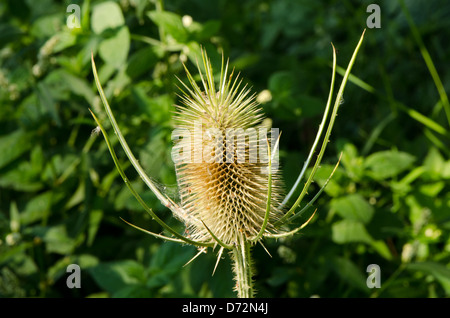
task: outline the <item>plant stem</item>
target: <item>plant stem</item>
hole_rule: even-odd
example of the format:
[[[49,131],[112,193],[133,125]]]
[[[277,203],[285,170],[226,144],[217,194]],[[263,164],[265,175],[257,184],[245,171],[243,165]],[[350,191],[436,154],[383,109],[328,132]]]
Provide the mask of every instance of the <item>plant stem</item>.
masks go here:
[[[233,263],[233,270],[235,278],[236,284],[235,289],[237,293],[238,298],[253,298],[254,296],[253,283],[252,279],[253,275],[253,265],[251,259],[251,243],[245,240],[241,234],[239,241],[233,249],[231,253]]]

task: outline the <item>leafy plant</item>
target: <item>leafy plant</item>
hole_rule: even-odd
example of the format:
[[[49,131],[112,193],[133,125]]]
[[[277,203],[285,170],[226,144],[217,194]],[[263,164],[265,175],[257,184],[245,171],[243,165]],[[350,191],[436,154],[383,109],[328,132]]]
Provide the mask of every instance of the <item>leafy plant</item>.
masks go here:
[[[151,176],[156,188],[174,201],[178,198],[176,174],[171,157],[172,110],[179,92],[175,76],[189,84],[183,64],[190,68],[205,49],[215,70],[221,70],[221,52],[230,59],[229,69],[242,73],[272,125],[283,129],[279,147],[280,172],[288,190],[297,182],[299,163],[306,162],[322,117],[330,82],[324,77],[333,66],[329,53],[332,40],[337,50],[336,81],[346,73],[339,61],[348,61],[368,17],[367,4],[351,1],[293,1],[289,0],[207,1],[119,1],[83,0],[70,2],[80,6],[80,28],[68,29],[67,3],[51,0],[33,1],[0,1],[0,233],[0,296],[12,297],[233,297],[233,275],[229,258],[223,258],[211,278],[217,260],[216,253],[206,253],[180,270],[198,251],[192,246],[168,242],[140,233],[119,218],[155,233],[161,230],[129,191],[110,157],[108,146],[100,139],[88,108],[95,112],[107,131],[111,131],[92,77],[91,56],[93,52],[103,87],[123,134],[145,172]],[[448,297],[449,263],[449,147],[448,96],[449,1],[375,1],[381,7],[381,29],[367,29],[363,51],[349,76],[330,143],[302,202],[307,203],[324,187],[342,151],[341,161],[324,190],[307,211],[318,213],[298,235],[263,242],[271,258],[259,244],[252,248],[255,284],[258,297]],[[162,221],[181,234],[184,228],[149,190],[121,151],[116,134],[109,137],[130,183]],[[81,288],[68,289],[66,268],[72,263],[81,266]],[[370,289],[366,283],[369,264],[378,264],[381,271],[381,288]],[[293,223],[306,221],[310,215],[303,215]],[[286,204],[294,205],[296,193]]]

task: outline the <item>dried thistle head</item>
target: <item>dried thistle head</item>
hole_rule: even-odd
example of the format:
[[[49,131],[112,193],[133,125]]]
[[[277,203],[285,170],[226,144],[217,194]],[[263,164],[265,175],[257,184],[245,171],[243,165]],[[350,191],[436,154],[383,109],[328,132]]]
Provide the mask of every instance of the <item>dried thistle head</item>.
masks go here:
[[[239,241],[242,234],[244,239],[255,238],[263,226],[267,207],[269,155],[267,150],[275,148],[273,144],[278,134],[278,130],[268,130],[263,122],[264,116],[262,109],[246,85],[241,88],[242,80],[228,73],[228,64],[223,61],[219,84],[215,84],[212,66],[205,52],[202,52],[203,64],[206,74],[198,67],[201,83],[199,87],[186,67],[187,74],[191,87],[183,83],[181,98],[182,105],[176,106],[174,140],[174,159],[182,207],[186,214],[183,218],[188,232],[193,239],[205,242],[216,242],[211,232],[222,242],[229,245]],[[282,189],[281,174],[277,166],[277,157],[273,156],[271,163],[271,200],[269,217],[266,230],[275,230],[273,224],[281,215],[280,206]]]
[[[147,175],[130,149],[117,123],[105,95],[98,77],[93,55],[91,59],[95,81],[108,117],[122,147],[131,163],[145,183],[161,202],[172,211],[174,215],[185,223],[188,236],[183,236],[160,219],[138,194],[125,174],[105,130],[95,114],[90,112],[102,132],[115,164],[126,185],[148,214],[170,234],[169,236],[148,231],[124,220],[129,225],[153,236],[169,241],[197,246],[201,250],[191,261],[210,247],[221,245],[216,264],[216,268],[224,249],[228,249],[234,262],[233,269],[238,297],[254,297],[250,245],[264,238],[278,238],[293,235],[305,227],[313,218],[314,212],[306,222],[292,230],[278,232],[281,226],[290,224],[312,206],[324,189],[337,168],[339,161],[323,186],[309,202],[300,206],[315,175],[325,152],[347,81],[364,37],[364,30],[346,70],[334,103],[331,108],[336,70],[336,52],[333,45],[333,67],[330,90],[326,107],[314,142],[297,180],[287,195],[281,202],[282,182],[278,168],[278,130],[272,128],[269,135],[263,121],[263,112],[245,85],[241,90],[241,81],[228,74],[228,63],[222,62],[220,81],[216,90],[211,63],[203,51],[202,56],[206,72],[199,71],[202,86],[198,86],[190,73],[186,70],[191,87],[183,83],[182,105],[176,107],[176,128],[171,136],[175,143],[172,154],[175,164],[181,199],[181,205],[171,200],[166,194],[161,192]],[[321,145],[314,164],[300,193],[291,207],[282,212],[280,207],[284,207],[298,189],[321,139]]]

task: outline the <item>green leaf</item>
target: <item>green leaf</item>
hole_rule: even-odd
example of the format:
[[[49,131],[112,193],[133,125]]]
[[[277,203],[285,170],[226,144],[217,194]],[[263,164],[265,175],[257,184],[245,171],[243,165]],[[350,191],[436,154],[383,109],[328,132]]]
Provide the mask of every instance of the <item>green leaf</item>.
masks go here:
[[[147,13],[150,19],[160,28],[165,32],[166,36],[169,36],[176,40],[179,43],[185,43],[188,37],[188,33],[182,22],[181,17],[177,14],[171,12],[163,11],[151,11]]]
[[[88,233],[87,246],[91,246],[94,241],[96,235],[100,225],[103,218],[103,210],[97,209],[95,210],[91,210],[89,214],[89,220]]]
[[[53,180],[59,177],[65,173],[68,169],[72,169],[70,167],[80,159],[75,155],[70,153],[64,154],[55,154],[47,163],[44,169],[43,174],[43,178],[47,179],[51,179]]]
[[[424,161],[424,167],[426,168],[433,178],[450,178],[450,160],[445,162],[444,158],[437,149],[433,147],[429,151]]]
[[[52,191],[48,191],[41,194],[35,196],[28,201],[25,208],[20,215],[20,221],[21,225],[26,225],[37,221],[46,219],[50,213],[50,209],[52,202]]]
[[[444,289],[447,296],[450,296],[450,269],[447,267],[445,265],[433,262],[418,262],[412,263],[407,265],[407,269],[415,271],[421,271],[427,273],[431,275],[438,280]]]
[[[439,182],[435,182],[428,184],[424,184],[420,186],[420,192],[430,197],[436,197],[442,189],[443,190],[446,185],[446,182],[442,181],[437,181]]]
[[[89,268],[88,271],[99,286],[113,295],[117,293],[121,294],[121,290],[131,285],[137,285],[145,281],[146,276],[144,267],[135,261],[131,260],[120,260],[122,261],[117,261],[105,263],[101,263],[96,266]]]
[[[336,272],[343,280],[347,282],[352,286],[367,294],[369,290],[366,283],[366,277],[361,271],[351,260],[341,257],[337,257],[332,260],[333,268]]]
[[[77,35],[71,32],[60,32],[55,35],[57,41],[53,48],[52,49],[51,53],[55,53],[60,52],[69,47],[76,45],[77,41]]]
[[[30,248],[30,249],[34,247],[32,242],[24,242],[24,243],[17,245],[9,246],[5,244],[0,245],[0,264],[2,264],[11,260],[11,259],[25,257],[26,255],[26,250]]]
[[[44,187],[44,183],[39,180],[40,170],[37,170],[38,167],[31,162],[23,161],[18,163],[16,167],[0,175],[0,186],[4,187],[8,187],[20,191],[24,191],[29,192],[36,191]]]
[[[77,245],[78,241],[68,235],[66,226],[62,223],[61,225],[44,227],[42,226],[37,226],[30,229],[31,234],[41,238],[46,244],[46,249],[47,253],[55,253],[64,255],[67,254],[71,254]]]
[[[113,65],[118,68],[125,63],[128,55],[130,44],[130,34],[128,28],[125,24],[125,20],[120,7],[117,3],[110,1],[96,5],[93,9],[92,18],[92,29],[95,33],[100,34],[105,37],[99,45],[99,54],[105,62]],[[112,29],[112,35],[108,32],[103,32],[109,29]]]
[[[441,176],[446,179],[450,179],[450,160],[447,160],[445,163],[441,172]]]
[[[130,34],[127,26],[122,26],[115,34],[115,35],[102,41],[99,46],[99,53],[102,58],[105,62],[113,65],[117,68],[121,67],[125,62],[126,62],[130,46]]]
[[[122,13],[120,6],[116,3],[112,1],[108,1],[96,5],[93,9],[91,21],[92,30],[96,33],[99,34],[108,29],[113,29],[121,26],[125,24],[125,20]]]
[[[392,259],[392,255],[387,245],[384,241],[380,240],[373,240],[371,243],[372,248],[373,248],[383,257],[388,260],[390,260]]]
[[[351,194],[346,196],[338,198],[334,198],[331,202],[331,207],[341,216],[345,219],[359,221],[365,224],[369,223],[374,213],[374,208],[359,194]]]
[[[363,223],[353,220],[344,219],[336,222],[332,226],[332,238],[334,242],[341,244],[356,242],[366,243],[370,244],[373,240],[369,233],[367,231]]]
[[[152,287],[157,287],[165,285],[171,281],[171,277],[181,269],[183,265],[187,263],[194,254],[194,249],[190,246],[185,246],[170,242],[166,242],[159,247],[156,253],[152,257],[149,268],[151,274],[147,282],[147,286]]]
[[[106,88],[105,91],[106,96],[110,96],[120,94],[126,87],[128,85],[132,82],[130,78],[127,74],[125,68],[121,68],[116,74],[108,83]]]
[[[220,29],[221,25],[221,21],[212,20],[210,20],[203,23],[204,24],[197,23],[194,21],[188,28],[188,30],[192,33],[194,33],[195,37],[198,42],[205,40],[207,40],[218,33]]]
[[[347,173],[350,178],[356,181],[359,181],[363,175],[363,158],[358,155],[358,150],[353,144],[347,143],[343,146],[342,153],[342,164],[345,168]]]
[[[190,246],[185,246],[175,243],[170,242],[166,242],[160,246],[158,250],[153,257],[150,264],[150,271],[158,270],[156,271],[163,270],[169,272],[174,271],[178,271],[194,254],[195,249]]]
[[[95,95],[90,87],[85,80],[70,73],[66,71],[61,70],[59,73],[61,77],[61,79],[64,83],[70,90],[72,92],[77,95],[84,97],[87,103],[91,105],[94,103]]]
[[[403,196],[411,190],[413,186],[412,183],[420,177],[422,176],[422,174],[426,172],[426,170],[423,166],[419,166],[414,168],[400,180],[399,181],[393,180],[390,182],[390,186],[394,193],[398,194]]]
[[[336,222],[332,225],[332,237],[333,241],[339,244],[356,243],[365,243],[371,246],[383,257],[390,260],[392,257],[387,246],[384,241],[378,240],[374,240],[368,232],[365,227],[363,223],[353,220],[344,219],[340,221]]]
[[[154,97],[151,98],[146,95],[143,89],[139,87],[132,88],[133,96],[138,100],[138,104],[142,112],[147,114],[150,118],[155,124],[163,125],[168,123],[171,119],[171,109],[174,102],[173,97],[167,94]]]
[[[72,74],[65,69],[59,68],[49,73],[45,78],[44,82],[50,91],[53,98],[57,101],[65,102],[72,98],[71,94],[75,94],[79,96],[84,97],[87,103],[92,104],[94,100],[95,95],[86,80]]]
[[[132,55],[128,61],[126,72],[130,78],[135,78],[145,73],[150,71],[150,68],[154,66],[158,61],[158,57],[153,47],[149,46],[139,50]]]
[[[376,180],[380,180],[393,177],[408,169],[415,159],[413,155],[403,152],[396,151],[390,150],[392,151],[381,151],[373,154],[367,157],[364,163],[365,166],[369,171],[370,176]]]
[[[0,168],[1,168],[19,157],[24,153],[29,150],[32,146],[31,135],[22,130],[19,129],[7,135],[0,136]]]
[[[61,18],[61,13],[57,12],[59,13],[47,14],[43,15],[35,20],[32,25],[30,30],[28,32],[32,35],[42,39],[47,39],[56,34],[62,27],[63,21]]]
[[[54,96],[53,95],[50,87],[44,82],[39,82],[37,85],[37,91],[36,91],[39,101],[41,108],[45,110],[47,114],[49,114],[52,119],[53,119],[57,126],[61,126],[61,120],[60,115],[58,111]]]

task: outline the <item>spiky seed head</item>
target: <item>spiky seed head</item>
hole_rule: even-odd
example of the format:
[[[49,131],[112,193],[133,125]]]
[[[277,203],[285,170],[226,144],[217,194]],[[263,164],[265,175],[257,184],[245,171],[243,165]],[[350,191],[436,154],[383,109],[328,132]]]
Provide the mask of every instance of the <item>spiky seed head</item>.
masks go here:
[[[177,104],[174,119],[175,127],[182,137],[174,139],[174,150],[183,150],[182,160],[174,160],[182,207],[187,212],[183,220],[191,237],[206,242],[214,242],[211,232],[225,244],[233,244],[243,237],[248,239],[256,236],[262,228],[265,216],[268,188],[268,171],[267,140],[271,139],[270,133],[263,124],[264,113],[247,86],[241,87],[242,80],[228,73],[228,62],[224,63],[223,57],[219,86],[215,84],[211,62],[203,50],[202,57],[205,74],[198,65],[201,85],[197,85],[193,77],[185,67],[190,86],[182,82],[181,106]],[[278,169],[272,169],[272,189],[270,215],[266,230],[274,231],[273,222],[277,220],[281,213],[278,209],[282,190],[281,174]]]

